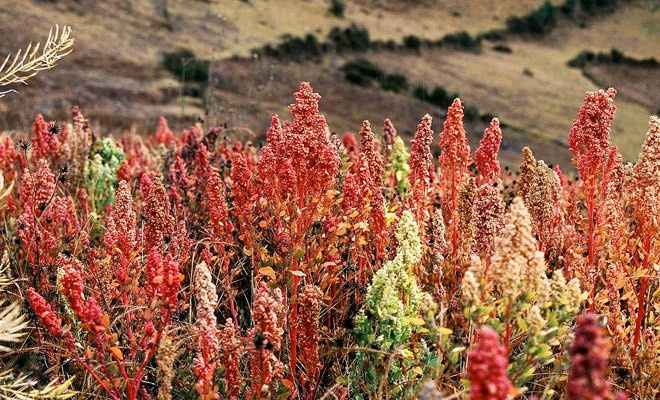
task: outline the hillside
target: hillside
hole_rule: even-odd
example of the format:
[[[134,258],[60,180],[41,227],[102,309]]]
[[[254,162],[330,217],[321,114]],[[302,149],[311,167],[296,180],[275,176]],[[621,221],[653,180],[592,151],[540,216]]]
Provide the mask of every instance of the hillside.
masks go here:
[[[74,52],[54,70],[42,74],[17,94],[0,101],[0,130],[29,127],[34,114],[41,112],[49,118],[66,119],[69,107],[79,103],[101,133],[125,129],[151,132],[159,115],[165,115],[180,129],[203,116],[207,124],[222,123],[251,130],[261,136],[271,113],[285,114],[291,93],[301,81],[309,81],[323,96],[321,107],[334,131],[358,130],[361,120],[368,117],[377,127],[388,116],[402,133],[413,132],[421,116],[428,112],[436,117],[435,130],[441,129],[442,110],[404,93],[397,94],[374,87],[352,86],[335,67],[353,59],[366,57],[387,72],[403,74],[411,84],[440,85],[462,97],[466,104],[477,108],[483,114],[497,115],[510,127],[505,130],[504,163],[517,163],[519,148],[530,143],[537,154],[552,163],[567,162],[566,135],[585,91],[613,85],[619,89],[617,118],[613,127],[613,137],[626,159],[635,159],[649,116],[660,108],[658,97],[658,69],[629,72],[613,66],[591,66],[583,72],[565,64],[582,50],[606,51],[614,47],[633,57],[660,57],[660,24],[654,2],[634,1],[618,9],[616,13],[596,16],[583,25],[563,20],[549,36],[509,38],[506,42],[512,53],[493,51],[494,43],[483,41],[483,52],[475,53],[444,49],[422,49],[421,53],[386,51],[325,56],[320,63],[297,64],[268,59],[236,60],[233,55],[248,56],[250,49],[277,42],[282,35],[302,36],[310,32],[323,40],[331,27],[347,27],[351,22],[368,28],[371,39],[400,41],[408,34],[432,40],[462,29],[474,34],[504,27],[507,17],[524,15],[542,5],[541,0],[511,1],[480,0],[471,2],[434,0],[419,2],[377,1],[364,2],[346,1],[345,19],[330,15],[327,1],[263,0],[248,1],[94,1],[90,2],[17,0],[0,2],[0,51],[1,55],[42,38],[53,23],[72,25],[77,41]],[[198,96],[186,96],[181,104],[178,79],[160,66],[163,53],[181,48],[190,49],[199,59],[210,60],[213,92]],[[486,122],[477,119],[467,125],[475,145]]]

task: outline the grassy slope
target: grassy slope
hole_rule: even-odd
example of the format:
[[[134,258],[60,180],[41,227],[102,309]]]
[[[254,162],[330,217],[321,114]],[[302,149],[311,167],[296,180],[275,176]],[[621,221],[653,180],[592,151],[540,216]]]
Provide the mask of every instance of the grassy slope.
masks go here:
[[[326,59],[325,65],[284,65],[267,61],[237,62],[226,59],[231,54],[245,54],[247,50],[288,33],[298,35],[313,31],[322,35],[333,25],[347,25],[351,20],[368,27],[373,38],[398,39],[409,33],[433,39],[462,28],[474,32],[502,26],[508,13],[523,14],[541,4],[542,0],[511,1],[483,0],[466,2],[443,0],[421,2],[373,1],[366,7],[364,2],[347,1],[346,19],[340,20],[327,15],[328,2],[316,0],[253,0],[248,4],[238,0],[205,3],[169,1],[172,31],[164,27],[165,20],[156,13],[151,0],[81,2],[61,0],[54,4],[27,0],[0,3],[0,38],[0,54],[43,36],[51,22],[72,24],[78,41],[75,52],[55,70],[43,74],[19,95],[0,101],[0,129],[28,126],[33,113],[42,112],[51,118],[67,118],[62,112],[72,104],[81,104],[92,120],[106,127],[153,124],[158,115],[180,116],[176,80],[159,68],[160,53],[185,46],[203,58],[218,60],[213,68],[219,90],[215,94],[212,120],[244,125],[261,134],[271,112],[287,115],[286,108],[299,81],[309,80],[323,96],[322,107],[334,131],[356,130],[364,117],[379,127],[384,117],[390,116],[402,132],[413,132],[420,117],[427,112],[438,114],[436,109],[410,97],[347,85]],[[529,142],[539,157],[565,164],[569,155],[562,144],[586,90],[594,90],[597,86],[577,70],[567,68],[566,61],[583,49],[606,51],[613,46],[634,57],[660,56],[657,14],[649,11],[646,1],[593,21],[586,30],[567,23],[546,39],[511,40],[512,54],[497,53],[487,48],[482,55],[437,50],[424,52],[421,57],[385,53],[370,55],[389,71],[404,71],[411,82],[437,83],[460,93],[465,100],[519,128],[505,130],[508,148],[503,155],[505,163],[517,163],[519,148]],[[613,134],[627,159],[634,158],[646,128],[649,100],[657,103],[657,86],[647,82],[641,94],[647,101],[639,102],[639,82],[631,82],[626,73],[599,73],[597,81],[604,84],[623,82]],[[198,99],[188,99],[184,124],[203,112]],[[469,126],[475,144],[482,126]],[[533,72],[533,78],[521,74],[525,67]],[[441,129],[440,119],[436,119],[436,130]]]
[[[503,120],[520,127],[531,134],[553,140],[566,141],[567,133],[580,105],[585,91],[599,88],[578,70],[567,67],[566,62],[581,50],[588,49],[607,51],[613,46],[637,57],[658,57],[660,53],[660,26],[656,13],[642,7],[627,7],[615,15],[606,16],[592,22],[587,30],[566,24],[543,40],[512,40],[508,44],[514,51],[509,55],[486,49],[484,54],[450,53],[439,51],[426,51],[421,58],[407,56],[408,60],[394,59],[385,55],[377,56],[378,61],[390,70],[406,71],[411,80],[433,85],[438,84],[462,94],[466,101],[473,102],[481,109],[501,116]],[[616,102],[618,109],[617,118],[613,126],[613,139],[627,159],[635,158],[647,127],[648,116],[657,109],[640,105],[634,97],[636,91],[655,94],[656,106],[658,85],[653,88],[652,82],[657,82],[657,71],[651,71],[632,84],[625,74],[601,74],[599,82],[603,87],[622,84],[619,89],[621,93]],[[524,68],[530,70],[534,76],[523,75]],[[648,85],[646,92],[639,85]]]
[[[543,4],[543,0],[474,0],[470,1],[456,0],[399,1],[395,0],[375,1],[346,1],[345,19],[334,18],[328,11],[329,1],[309,0],[253,0],[248,3],[238,1],[233,7],[218,7],[217,11],[227,17],[234,27],[227,35],[238,38],[226,48],[226,52],[241,53],[245,50],[285,33],[291,33],[301,36],[308,33],[320,33],[324,35],[334,26],[347,26],[352,22],[367,27],[373,39],[392,39],[399,40],[404,36],[413,34],[423,38],[436,39],[447,33],[465,30],[474,34],[491,29],[501,27],[508,16],[525,14]],[[562,0],[553,0],[556,5]],[[289,11],[296,8],[295,14]]]

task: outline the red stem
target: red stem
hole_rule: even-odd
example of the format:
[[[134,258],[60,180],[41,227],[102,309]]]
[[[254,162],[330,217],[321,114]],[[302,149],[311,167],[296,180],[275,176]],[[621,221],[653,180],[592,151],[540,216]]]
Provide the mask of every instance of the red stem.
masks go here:
[[[649,280],[649,275],[641,277],[640,289],[637,294],[638,304],[637,317],[636,315],[633,345],[631,354],[632,360],[636,358],[637,351],[641,336],[641,327],[646,313],[645,308],[645,298],[647,285]],[[648,275],[650,267],[649,258],[650,254],[651,236],[647,234],[644,240],[644,252],[645,250],[643,265],[643,269]]]
[[[593,177],[589,183],[588,194],[587,198],[588,206],[588,254],[589,267],[594,266],[595,255],[594,252],[595,232],[594,221],[594,204],[595,200],[593,194]],[[596,280],[594,276],[594,280],[591,287],[589,296],[590,300],[589,309],[592,313],[594,309],[594,298],[595,294]]]
[[[485,265],[484,274],[483,276],[485,281],[488,282],[488,277],[487,277],[489,269],[491,262],[491,256],[487,256],[486,258]]]
[[[67,340],[69,350],[74,357],[87,371],[92,377],[96,381],[97,381],[106,392],[114,400],[121,400],[116,393],[115,394],[116,390],[113,386],[113,391],[103,382],[89,365],[79,356],[77,351],[75,347],[74,339],[70,332],[67,332],[68,335]]]
[[[299,276],[294,276],[293,280],[292,297],[294,297],[294,301],[291,305],[292,309],[292,321],[293,321],[290,325],[290,348],[291,346],[290,364],[291,380],[295,386],[295,374],[297,362],[297,325],[296,323],[298,314],[297,309],[297,291],[299,280]],[[297,261],[294,265],[294,270],[298,269],[298,264]]]
[[[457,209],[457,190],[455,178],[455,172],[452,164],[451,177],[452,175],[451,195],[452,231],[452,251],[453,271],[455,276],[457,269],[457,265],[458,239],[458,232]]]
[[[95,381],[97,381],[106,392],[114,400],[120,400],[120,398],[115,394],[115,390],[110,390],[106,385],[96,374],[90,366],[88,365],[74,352],[74,356],[79,363],[85,368]]]

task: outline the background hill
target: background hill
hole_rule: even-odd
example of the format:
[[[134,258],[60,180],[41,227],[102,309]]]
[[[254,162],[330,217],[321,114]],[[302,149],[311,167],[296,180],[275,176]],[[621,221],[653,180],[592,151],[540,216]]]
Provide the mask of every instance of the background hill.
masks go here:
[[[41,112],[49,119],[66,119],[71,106],[79,104],[98,130],[104,133],[127,129],[150,134],[159,115],[166,115],[174,127],[183,128],[201,118],[206,125],[228,123],[229,134],[254,136],[256,142],[262,137],[272,112],[288,116],[286,108],[300,81],[309,81],[322,96],[321,108],[334,132],[357,131],[363,118],[378,126],[389,116],[401,133],[413,133],[419,120],[427,112],[435,117],[434,130],[440,131],[444,107],[429,95],[436,86],[462,97],[472,116],[467,125],[474,145],[491,116],[498,116],[505,123],[503,157],[504,164],[517,164],[521,147],[528,145],[547,162],[568,164],[567,133],[586,91],[613,86],[619,90],[613,138],[627,160],[635,159],[647,128],[648,116],[660,110],[660,70],[656,65],[637,61],[660,57],[660,20],[655,1],[641,0],[619,1],[613,10],[562,12],[565,1],[554,1],[557,22],[544,33],[507,33],[507,19],[522,18],[543,7],[543,0],[506,0],[344,1],[343,19],[330,13],[329,0],[239,0],[205,1],[141,0],[75,1],[0,0],[0,54],[4,55],[35,41],[44,40],[49,27],[57,23],[71,25],[77,41],[74,52],[53,70],[41,74],[16,94],[0,101],[0,130],[27,130],[35,114]],[[318,46],[313,56],[293,63],[286,55],[268,56],[266,51],[252,51],[266,45],[277,46],[284,34],[298,39],[313,34]],[[372,46],[362,52],[321,46],[333,28],[347,29],[353,24],[367,29]],[[191,63],[183,86],[180,73],[169,72],[163,65],[164,54],[187,48],[210,73],[191,83]],[[397,92],[382,89],[383,76],[358,82],[348,78],[347,66],[376,67],[376,74],[405,77],[406,86]],[[454,42],[437,45],[435,41],[464,30],[470,40],[489,32],[474,49]],[[567,64],[584,50],[595,54],[575,68]],[[429,96],[416,90],[426,86]]]

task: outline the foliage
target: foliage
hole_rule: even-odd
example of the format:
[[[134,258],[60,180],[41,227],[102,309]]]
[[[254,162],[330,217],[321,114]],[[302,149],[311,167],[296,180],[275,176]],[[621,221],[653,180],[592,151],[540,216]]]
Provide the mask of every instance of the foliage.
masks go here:
[[[581,52],[567,63],[570,67],[579,68],[583,68],[590,64],[604,64],[625,65],[634,67],[649,68],[658,68],[660,64],[655,58],[637,59],[627,56],[623,53],[615,48],[611,48],[610,53],[594,53],[590,51],[583,51]]]
[[[165,69],[175,75],[179,79],[195,82],[203,83],[207,82],[209,74],[207,63],[198,59],[192,51],[185,49],[181,49],[176,51],[163,54],[162,59],[162,64]]]
[[[343,18],[345,9],[345,5],[343,1],[341,0],[331,0],[330,11],[331,14],[338,18]]]
[[[429,91],[426,86],[417,86],[413,91],[413,95],[421,100],[425,101],[438,106],[445,108],[449,107],[454,99],[458,97],[458,94],[449,92],[444,88],[440,86],[436,86],[432,91]]]
[[[507,25],[509,32],[517,34],[523,33],[540,34],[544,34],[555,29],[557,18],[557,9],[550,1],[546,0],[541,7],[527,15],[522,17],[512,17],[507,20]]]
[[[358,85],[365,86],[370,85],[374,81],[380,82],[384,79],[385,73],[377,66],[368,60],[362,59],[358,59],[348,63],[342,67],[345,75],[345,79],[351,83]]]
[[[76,393],[69,389],[73,382],[73,378],[60,382],[52,381],[40,388],[36,387],[38,383],[24,375],[21,371],[17,372],[4,368],[0,373],[0,399],[34,400],[39,399],[68,399],[74,397]],[[10,346],[21,343],[28,334],[29,323],[22,309],[21,302],[17,301],[7,304],[4,293],[0,302],[0,353],[7,353],[13,350]],[[15,282],[7,274],[9,266],[8,254],[4,251],[0,265],[0,288],[4,288]],[[0,210],[4,210],[6,205],[4,201],[11,191],[12,187],[5,190],[3,174],[0,175]]]
[[[112,138],[107,137],[101,140],[91,154],[85,165],[84,172],[84,178],[88,195],[89,195],[93,210],[100,210],[114,202],[114,193],[117,188],[117,172],[124,157],[124,153],[122,149],[116,145]]]
[[[478,37],[472,37],[468,32],[464,31],[460,31],[455,33],[450,33],[444,36],[439,42],[440,45],[466,51],[473,52],[479,52],[481,49],[481,39]]]
[[[413,35],[408,35],[410,36],[405,36],[403,39],[403,45],[408,49],[415,51],[419,51],[421,46],[421,41],[418,37]]]
[[[303,82],[290,107],[290,122],[273,115],[263,148],[225,137],[222,127],[193,126],[175,134],[161,118],[154,134],[98,138],[78,107],[73,109],[69,123],[58,124],[38,115],[27,138],[0,137],[2,243],[6,252],[0,318],[2,345],[23,356],[39,348],[34,377],[22,378],[28,368],[4,357],[0,363],[13,374],[0,374],[0,387],[19,388],[28,396],[70,396],[73,389],[90,397],[118,399],[194,399],[439,398],[563,398],[590,391],[614,396],[612,388],[638,399],[656,398],[660,387],[658,277],[660,233],[657,216],[660,205],[660,122],[652,116],[638,163],[625,165],[609,138],[615,111],[613,89],[587,93],[567,139],[578,176],[548,166],[525,147],[518,172],[499,168],[498,153],[505,134],[494,117],[473,153],[464,123],[469,107],[440,89],[437,95],[449,109],[438,140],[431,115],[424,115],[409,145],[388,118],[380,132],[365,120],[357,134],[334,135],[319,108],[320,96]],[[375,85],[389,76],[378,68],[361,71]],[[600,318],[578,317],[587,308]],[[440,149],[438,162],[433,157],[434,142]],[[35,328],[28,336],[23,329],[26,323]],[[42,389],[31,383],[40,377]]]
[[[422,299],[422,293],[417,285],[412,269],[421,259],[421,246],[417,227],[412,213],[405,211],[400,218],[396,235],[399,244],[395,258],[388,262],[374,274],[372,282],[367,291],[363,308],[355,319],[355,332],[358,346],[372,348],[375,352],[357,353],[357,368],[354,379],[356,398],[382,398],[383,394],[382,381],[387,381],[388,386],[394,388],[392,394],[400,398],[409,396],[411,379],[419,374],[419,369],[412,368],[416,359],[424,356],[426,344],[410,342],[412,335],[418,330],[419,310]]]
[[[371,44],[370,37],[368,30],[355,24],[351,24],[350,26],[342,30],[341,28],[336,27],[331,29],[328,35],[328,42],[333,45],[338,52],[348,51],[363,52],[368,50]]]
[[[408,89],[408,82],[406,77],[402,75],[398,74],[387,74],[382,80],[380,84],[381,88],[386,91],[391,91],[397,93],[402,92]]]

